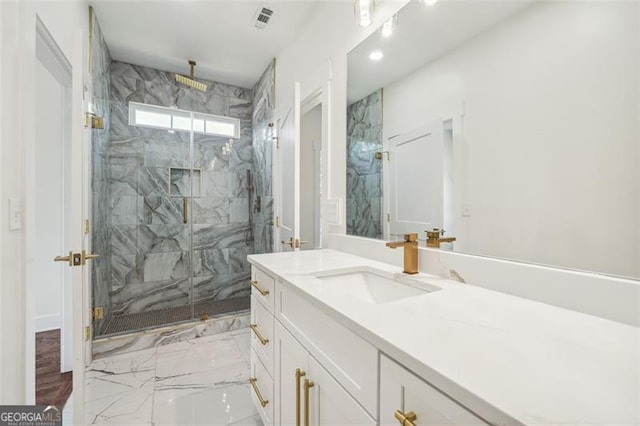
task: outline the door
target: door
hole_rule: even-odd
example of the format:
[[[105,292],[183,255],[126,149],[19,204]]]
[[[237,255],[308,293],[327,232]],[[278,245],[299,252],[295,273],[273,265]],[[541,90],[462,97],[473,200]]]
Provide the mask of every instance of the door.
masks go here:
[[[390,138],[389,143],[388,171],[389,177],[389,228],[390,234],[417,233],[423,236],[425,230],[444,227],[444,193],[443,170],[444,159],[443,134],[443,127],[442,120],[437,120],[425,127]]]
[[[277,401],[275,417],[275,424],[288,425],[300,425],[303,420],[301,419],[303,409],[302,403],[304,380],[307,376],[309,355],[301,344],[278,322],[276,322],[276,344],[275,348],[276,354],[275,358],[277,363],[275,371],[277,387],[276,391]]]
[[[280,217],[279,238],[281,242],[280,251],[297,251],[300,247],[300,147],[300,84],[295,82],[293,104],[282,118],[278,119],[278,126],[279,164],[277,173],[280,186]]]

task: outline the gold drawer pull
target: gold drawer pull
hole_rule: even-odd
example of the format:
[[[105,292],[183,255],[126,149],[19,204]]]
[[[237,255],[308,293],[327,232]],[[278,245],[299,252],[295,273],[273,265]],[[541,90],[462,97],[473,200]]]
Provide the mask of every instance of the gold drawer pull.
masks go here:
[[[395,415],[395,418],[399,421],[402,426],[416,426],[414,422],[417,418],[416,414],[412,411],[411,411],[407,413],[403,413],[399,410],[397,410],[394,415]]]
[[[309,411],[309,392],[310,388],[314,387],[314,382],[307,379],[305,379],[304,382],[304,396],[305,410],[305,414],[304,416],[305,420],[304,424],[305,426],[309,426],[310,421],[309,420],[310,415]]]
[[[268,345],[266,344],[270,341],[269,340],[263,337],[259,331],[257,327],[257,324],[250,324],[250,328],[252,329],[256,336],[260,341],[262,345]]]
[[[266,407],[266,405],[270,402],[267,400],[263,399],[262,395],[257,386],[257,378],[251,376],[250,381],[250,382],[257,397],[262,407]]]
[[[305,376],[307,374],[305,372],[299,369],[296,369],[295,373],[296,379],[296,426],[300,426],[300,381],[301,377]]]
[[[266,296],[269,294],[269,290],[265,290],[263,289],[259,286],[257,281],[251,280],[250,282],[252,286],[256,288],[260,293],[262,296]]]

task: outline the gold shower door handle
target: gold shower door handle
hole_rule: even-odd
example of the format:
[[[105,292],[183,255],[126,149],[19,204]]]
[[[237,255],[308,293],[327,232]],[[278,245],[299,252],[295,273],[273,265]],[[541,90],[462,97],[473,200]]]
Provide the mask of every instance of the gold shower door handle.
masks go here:
[[[310,388],[314,387],[315,385],[313,381],[308,381],[310,380],[306,379],[304,381],[304,392],[305,414],[305,419],[304,426],[309,426],[309,420],[310,416],[309,409],[309,392]]]
[[[300,407],[301,403],[300,398],[300,389],[301,385],[300,381],[301,377],[305,376],[307,374],[306,373],[298,368],[295,372],[296,380],[296,426],[300,426],[300,418],[301,412]]]

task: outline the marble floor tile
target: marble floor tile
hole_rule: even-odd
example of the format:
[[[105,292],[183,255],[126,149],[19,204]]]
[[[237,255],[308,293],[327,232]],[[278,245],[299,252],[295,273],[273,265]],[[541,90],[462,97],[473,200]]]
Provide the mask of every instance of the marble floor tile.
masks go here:
[[[168,344],[160,344],[153,348],[103,358],[95,361],[87,368],[85,395],[85,422],[92,425],[189,425],[193,424],[262,426],[262,422],[252,402],[248,380],[250,372],[250,336],[248,328]]]

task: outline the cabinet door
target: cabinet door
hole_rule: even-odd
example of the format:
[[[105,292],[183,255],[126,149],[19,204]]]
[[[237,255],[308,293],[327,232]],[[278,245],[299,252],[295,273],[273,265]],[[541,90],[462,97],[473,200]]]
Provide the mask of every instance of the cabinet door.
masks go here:
[[[308,378],[314,385],[307,390],[303,384],[303,418],[302,425],[305,426],[304,417],[308,409],[310,425],[348,425],[352,426],[359,425],[376,425],[376,421],[357,403],[355,399],[344,390],[338,383],[314,358],[309,356],[309,365]],[[305,392],[309,393],[309,404],[305,404]]]
[[[297,421],[297,413],[302,413],[302,384],[305,378],[308,378],[308,363],[309,355],[302,345],[280,324],[276,321],[276,345],[275,349],[276,353],[276,390],[279,403],[276,409],[276,424],[284,425],[288,426],[302,424],[303,421],[301,417]],[[295,374],[299,369],[299,375]]]
[[[395,416],[396,410],[406,415],[411,412],[415,414],[414,424],[422,426],[431,425],[490,425],[464,407],[419,378],[394,361],[381,355],[380,396],[380,426],[397,426],[403,424]]]

